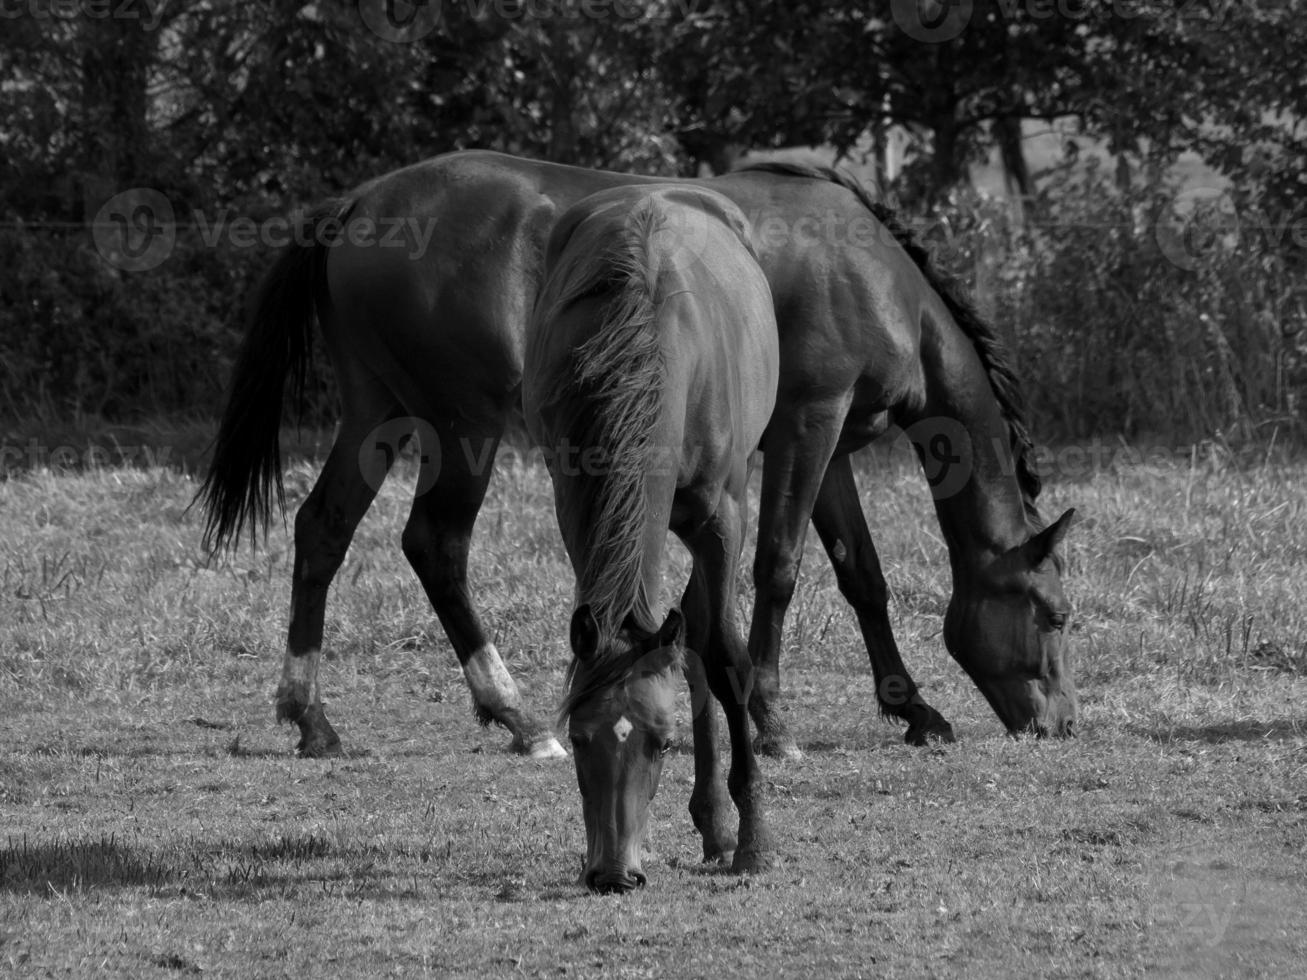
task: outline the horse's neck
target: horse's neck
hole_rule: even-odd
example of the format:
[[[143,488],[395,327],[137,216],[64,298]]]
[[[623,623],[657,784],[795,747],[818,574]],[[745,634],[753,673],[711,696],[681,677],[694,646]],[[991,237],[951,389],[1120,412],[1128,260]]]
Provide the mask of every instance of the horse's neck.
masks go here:
[[[1024,542],[1029,535],[1024,501],[1017,479],[1009,428],[983,366],[975,355],[973,343],[949,317],[923,337],[923,364],[926,376],[926,408],[910,421],[926,471],[931,476],[935,507],[956,580],[985,566],[991,559]]]

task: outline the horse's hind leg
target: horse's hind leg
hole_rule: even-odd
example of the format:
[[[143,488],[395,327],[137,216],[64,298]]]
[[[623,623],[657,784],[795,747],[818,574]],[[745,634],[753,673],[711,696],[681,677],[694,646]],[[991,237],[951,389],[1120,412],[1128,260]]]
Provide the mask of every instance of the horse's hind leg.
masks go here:
[[[300,730],[299,753],[307,758],[339,754],[340,739],[323,712],[318,680],[328,589],[343,560],[355,530],[379,490],[379,479],[368,480],[360,467],[360,452],[371,431],[388,417],[385,413],[347,419],[309,496],[300,507],[295,520],[295,550],[288,643],[276,697],[277,719],[294,722]]]
[[[487,634],[472,603],[468,587],[467,568],[473,526],[488,485],[499,437],[495,436],[454,436],[441,448],[439,473],[432,488],[416,495],[403,535],[403,550],[421,582],[462,664],[479,720],[486,724],[493,720],[503,724],[513,734],[512,750],[540,759],[566,756],[550,727],[541,723],[526,709],[516,685]]]
[[[909,725],[904,739],[910,744],[923,745],[931,738],[953,742],[952,726],[922,697],[901,658],[888,617],[886,582],[859,501],[848,455],[834,458],[828,466],[811,518],[835,571],[840,590],[856,612],[869,655],[877,687],[877,697],[882,713],[903,719]]]
[[[823,473],[830,458],[847,409],[847,403],[785,407],[778,405],[763,443],[764,459],[757,548],[754,565],[755,602],[748,643],[755,672],[748,708],[758,729],[757,748],[765,754],[783,758],[798,758],[801,753],[777,711],[780,697],[779,661],[784,619],[794,592],[808,523]]]

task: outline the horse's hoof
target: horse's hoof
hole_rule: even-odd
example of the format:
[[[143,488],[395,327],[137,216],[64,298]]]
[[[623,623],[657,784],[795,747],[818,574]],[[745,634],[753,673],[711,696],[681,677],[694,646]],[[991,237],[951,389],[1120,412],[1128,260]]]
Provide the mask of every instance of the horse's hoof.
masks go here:
[[[343,751],[340,739],[333,734],[329,737],[306,737],[301,739],[297,747],[297,753],[300,758],[332,758],[341,756]]]
[[[530,759],[542,761],[565,758],[569,755],[554,736],[549,736],[542,738],[538,738],[523,748],[516,740],[513,744],[513,749],[525,755]]]
[[[723,833],[709,838],[705,838],[703,844],[703,863],[723,865],[729,865],[733,860],[737,847],[737,842],[735,836],[729,833]]]
[[[923,747],[928,745],[932,742],[954,743],[956,739],[951,725],[940,716],[936,716],[923,723],[919,723],[910,725],[904,737],[906,743],[913,746]]]
[[[754,745],[755,752],[766,756],[784,761],[794,762],[802,759],[802,753],[792,736],[787,734],[775,735],[760,735],[755,738]]]
[[[707,865],[711,865],[723,868],[731,866],[735,855],[734,844],[731,848],[723,850],[713,850],[711,853],[709,848],[705,847],[704,852],[703,863]]]
[[[762,874],[775,868],[778,862],[775,856],[769,852],[752,849],[736,849],[731,866],[731,872],[737,874]]]

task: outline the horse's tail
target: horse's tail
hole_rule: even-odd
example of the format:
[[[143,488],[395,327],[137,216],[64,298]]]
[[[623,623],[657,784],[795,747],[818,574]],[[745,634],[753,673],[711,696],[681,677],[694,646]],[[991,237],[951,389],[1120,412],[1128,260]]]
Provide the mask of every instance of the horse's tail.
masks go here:
[[[258,287],[232,375],[228,399],[217,434],[210,469],[195,501],[203,501],[206,522],[203,545],[211,554],[235,544],[247,523],[266,530],[275,498],[278,509],[284,513],[285,497],[281,471],[280,430],[286,381],[290,379],[294,404],[300,405],[311,359],[313,334],[323,296],[326,249],[321,233],[338,224],[354,203],[344,198],[322,203],[304,217],[301,231],[280,255]]]

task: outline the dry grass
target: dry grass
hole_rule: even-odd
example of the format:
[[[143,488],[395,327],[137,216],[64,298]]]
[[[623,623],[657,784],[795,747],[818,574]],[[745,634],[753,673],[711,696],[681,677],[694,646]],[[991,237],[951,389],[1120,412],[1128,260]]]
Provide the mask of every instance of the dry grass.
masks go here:
[[[360,531],[330,600],[324,691],[350,756],[322,763],[291,758],[292,732],[272,725],[271,697],[283,642],[290,556],[284,529],[274,529],[266,548],[211,565],[199,553],[192,480],[167,470],[107,469],[68,476],[35,471],[0,485],[0,971],[16,975],[616,975],[1082,976],[1294,974],[1307,959],[1307,620],[1307,465],[1240,466],[1217,457],[1104,467],[1051,482],[1045,508],[1079,507],[1068,554],[1084,718],[1081,737],[1069,743],[1010,741],[942,649],[938,629],[948,593],[947,568],[920,478],[899,459],[863,461],[864,502],[894,591],[894,617],[909,666],[961,736],[959,745],[912,751],[875,714],[865,652],[818,549],[810,550],[790,620],[783,672],[803,762],[764,765],[783,865],[766,877],[738,879],[703,867],[686,812],[692,766],[686,751],[672,755],[659,797],[650,888],[622,899],[591,899],[573,881],[584,842],[572,766],[532,764],[504,754],[506,735],[477,728],[452,654],[397,546],[409,487],[392,479]],[[479,523],[473,575],[483,610],[528,698],[547,713],[559,697],[572,583],[555,533],[544,471],[506,458]],[[293,498],[308,492],[315,470],[299,463],[289,473]]]

